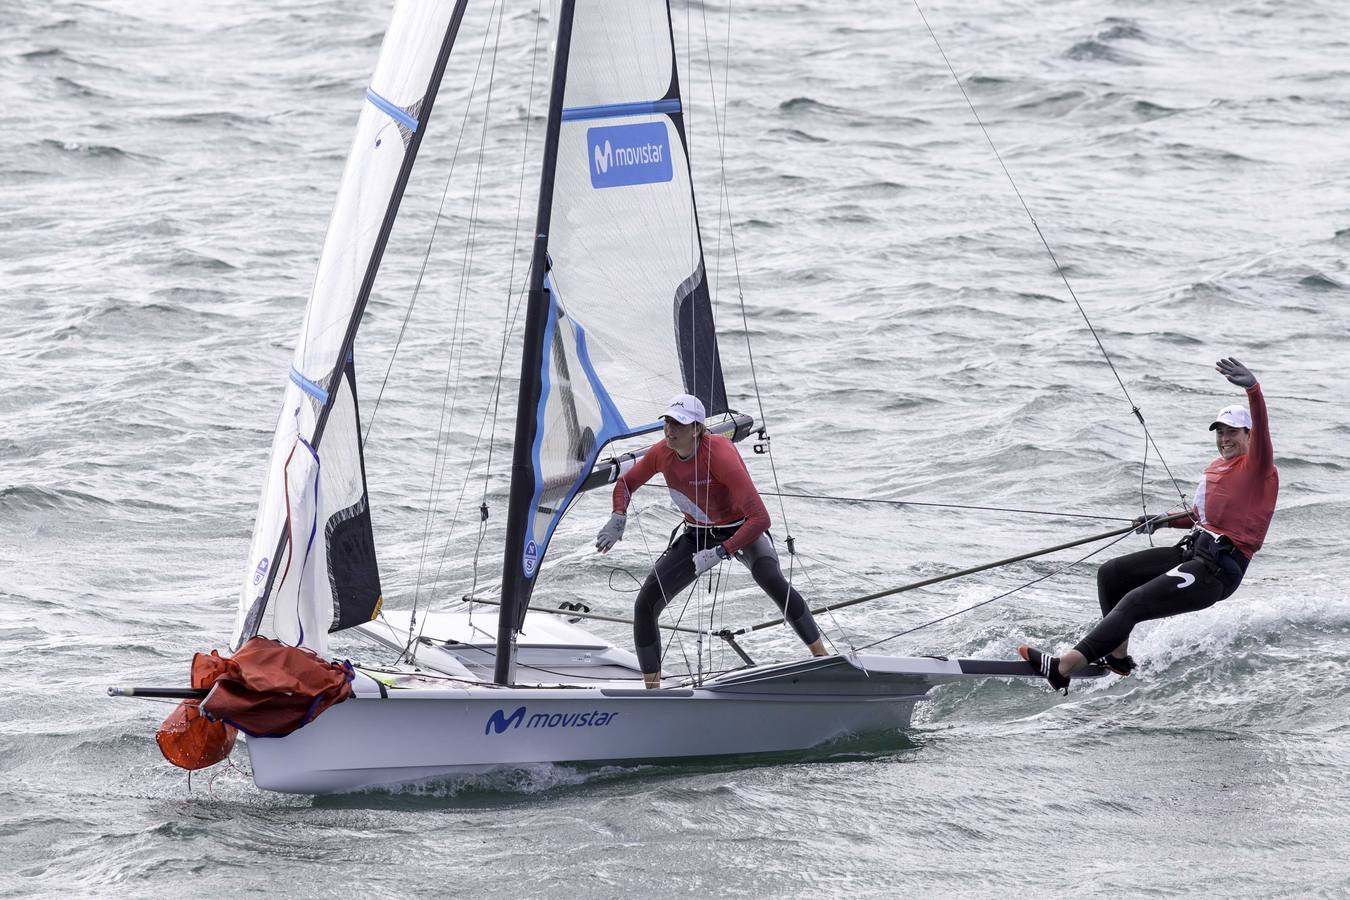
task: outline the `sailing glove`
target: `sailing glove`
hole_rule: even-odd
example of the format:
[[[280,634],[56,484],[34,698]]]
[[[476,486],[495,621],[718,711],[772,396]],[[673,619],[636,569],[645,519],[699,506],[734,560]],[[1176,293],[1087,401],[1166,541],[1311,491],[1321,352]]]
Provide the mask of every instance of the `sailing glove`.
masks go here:
[[[1164,517],[1157,517],[1139,516],[1132,521],[1135,526],[1134,534],[1139,534],[1150,535],[1161,528],[1168,527]]]
[[[1252,371],[1233,358],[1223,358],[1216,363],[1216,370],[1234,385],[1245,389],[1249,389],[1257,384],[1257,380]]]
[[[705,572],[729,557],[723,545],[719,544],[714,547],[695,552],[693,559],[696,576],[700,576]]]
[[[604,527],[599,531],[596,541],[597,552],[606,553],[622,538],[626,521],[625,515],[621,513],[613,513]]]

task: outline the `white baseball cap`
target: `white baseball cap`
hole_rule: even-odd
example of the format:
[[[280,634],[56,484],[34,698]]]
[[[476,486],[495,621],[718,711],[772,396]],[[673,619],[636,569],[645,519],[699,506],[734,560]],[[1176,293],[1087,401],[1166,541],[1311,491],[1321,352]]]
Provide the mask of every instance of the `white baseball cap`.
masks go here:
[[[704,405],[697,397],[687,394],[680,394],[671,399],[666,410],[662,415],[662,418],[667,417],[686,425],[696,422],[703,423],[706,413]]]
[[[1248,409],[1239,405],[1232,405],[1224,408],[1218,413],[1214,422],[1209,426],[1209,430],[1213,431],[1221,424],[1237,428],[1252,429],[1252,420]]]

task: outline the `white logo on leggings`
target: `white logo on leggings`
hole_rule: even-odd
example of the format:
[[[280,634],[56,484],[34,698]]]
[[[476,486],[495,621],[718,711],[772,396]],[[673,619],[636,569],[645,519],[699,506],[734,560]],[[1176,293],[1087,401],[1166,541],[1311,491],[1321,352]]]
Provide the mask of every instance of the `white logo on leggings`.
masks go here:
[[[1181,582],[1177,589],[1182,591],[1192,585],[1195,581],[1195,576],[1180,570],[1180,564],[1172,569],[1165,573],[1165,576],[1177,577]]]

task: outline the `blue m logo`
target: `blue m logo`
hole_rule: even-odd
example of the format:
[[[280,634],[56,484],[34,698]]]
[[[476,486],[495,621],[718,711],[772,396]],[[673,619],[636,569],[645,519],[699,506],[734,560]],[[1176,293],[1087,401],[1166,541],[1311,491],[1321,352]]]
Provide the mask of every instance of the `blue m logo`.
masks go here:
[[[495,729],[496,733],[500,734],[513,727],[519,727],[525,717],[526,707],[522,706],[507,716],[502,708],[494,711],[488,719],[484,731],[485,735],[489,734]]]
[[[593,147],[594,162],[596,172],[600,174],[607,173],[611,163],[612,155],[612,148],[610,142],[606,140],[603,146],[603,150],[598,144]]]

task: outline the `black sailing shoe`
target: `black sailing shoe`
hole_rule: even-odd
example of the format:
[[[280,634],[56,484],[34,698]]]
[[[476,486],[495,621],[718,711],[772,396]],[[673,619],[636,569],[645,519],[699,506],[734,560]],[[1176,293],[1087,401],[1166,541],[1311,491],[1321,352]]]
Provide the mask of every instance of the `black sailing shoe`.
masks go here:
[[[1094,665],[1101,666],[1122,677],[1128,677],[1138,667],[1131,656],[1127,655],[1122,658],[1118,658],[1108,655],[1094,661]]]
[[[1023,645],[1018,648],[1019,655],[1047,680],[1053,689],[1067,696],[1071,678],[1061,674],[1058,668],[1059,659],[1034,648]]]

